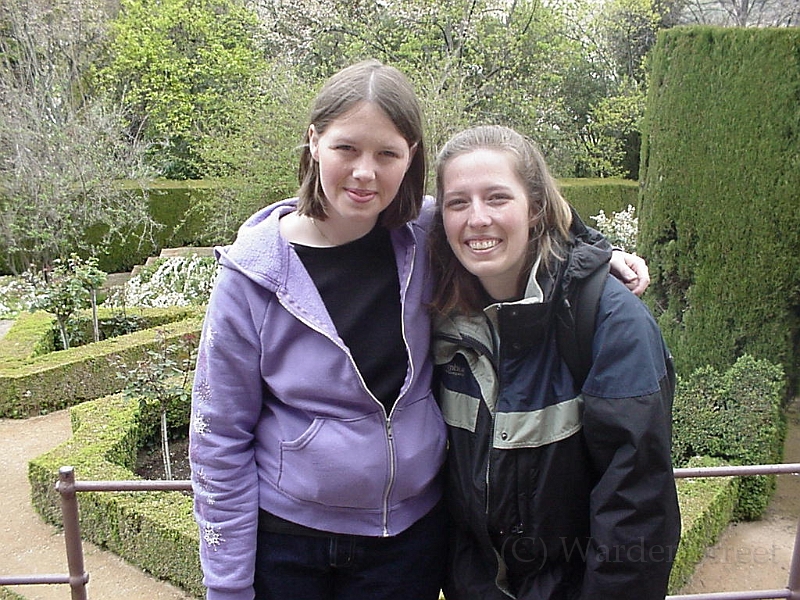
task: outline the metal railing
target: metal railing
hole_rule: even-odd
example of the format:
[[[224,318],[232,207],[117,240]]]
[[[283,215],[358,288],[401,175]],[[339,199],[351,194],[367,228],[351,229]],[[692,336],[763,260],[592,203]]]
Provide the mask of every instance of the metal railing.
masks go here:
[[[16,576],[0,576],[0,585],[57,584],[70,584],[72,600],[88,600],[86,585],[89,580],[89,574],[85,572],[84,557],[80,530],[79,511],[77,492],[148,491],[191,491],[191,482],[187,480],[164,481],[160,480],[96,481],[76,481],[73,466],[60,467],[56,489],[60,493],[64,536],[66,548],[68,574]]]
[[[55,584],[70,584],[72,600],[88,600],[86,585],[89,580],[89,574],[85,572],[83,550],[80,529],[77,493],[87,491],[101,492],[118,491],[191,491],[191,483],[187,480],[169,481],[147,480],[115,481],[76,481],[73,467],[66,466],[59,469],[59,480],[56,487],[61,496],[62,514],[67,558],[68,574],[17,576],[0,576],[0,585]],[[799,516],[787,586],[781,589],[723,592],[667,596],[665,600],[768,600],[777,599],[800,600],[800,520]],[[794,474],[800,474],[800,463],[787,464],[686,468],[674,469],[675,478]]]
[[[708,593],[667,596],[667,600],[762,600],[779,599],[800,600],[800,516],[796,528],[793,552],[791,560],[788,580],[786,588],[779,589]],[[785,464],[688,468],[675,469],[675,478],[737,476],[783,474],[800,474],[800,463]]]

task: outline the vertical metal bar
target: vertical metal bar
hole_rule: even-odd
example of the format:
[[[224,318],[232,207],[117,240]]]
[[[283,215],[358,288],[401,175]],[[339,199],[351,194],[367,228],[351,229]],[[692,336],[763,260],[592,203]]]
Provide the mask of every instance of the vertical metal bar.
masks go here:
[[[70,466],[64,466],[59,469],[59,481],[56,487],[61,495],[62,512],[69,576],[69,584],[71,588],[71,600],[88,600],[86,585],[88,578],[84,568],[84,559],[81,539],[79,517],[79,510],[75,485],[74,467]]]
[[[791,560],[788,583],[787,586],[791,593],[790,600],[800,600],[800,518],[797,526],[793,552]]]

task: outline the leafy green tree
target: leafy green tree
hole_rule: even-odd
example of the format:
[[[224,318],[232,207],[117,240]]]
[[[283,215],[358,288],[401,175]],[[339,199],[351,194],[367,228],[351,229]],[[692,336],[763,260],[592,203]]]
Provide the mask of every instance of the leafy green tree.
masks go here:
[[[640,125],[644,112],[645,96],[642,86],[631,80],[625,80],[619,87],[617,93],[597,100],[591,109],[588,121],[580,134],[584,150],[576,162],[579,172],[596,177],[623,177],[633,179],[638,178],[639,153],[641,142]]]
[[[90,0],[76,4],[67,0],[7,0],[0,5],[0,134],[0,249],[11,272],[22,273],[34,263],[46,269],[57,259],[78,251],[85,256],[102,252],[113,239],[126,235],[134,224],[143,226],[141,230],[146,236],[152,224],[141,189],[119,190],[112,183],[119,178],[140,179],[148,174],[142,167],[143,146],[126,137],[118,109],[90,85],[90,73],[99,58],[99,46],[105,35],[106,17],[101,7]],[[91,227],[96,234],[94,243],[87,242],[87,232]]]
[[[611,0],[606,2],[597,18],[597,25],[603,49],[618,78],[631,78],[641,83],[644,78],[644,63],[646,55],[655,43],[657,31],[662,27],[662,16],[659,10],[658,0]]]
[[[156,337],[156,342],[153,348],[147,350],[145,357],[130,369],[117,357],[113,359],[119,378],[125,380],[123,394],[128,398],[139,400],[140,411],[146,411],[152,406],[156,406],[160,416],[160,436],[162,456],[166,480],[173,480],[169,443],[169,410],[171,405],[186,406],[191,394],[190,385],[195,362],[195,356],[198,340],[196,335],[187,334],[175,341],[169,340],[164,331],[158,330]]]
[[[248,106],[260,90],[254,84],[266,66],[260,48],[258,19],[254,12],[236,0],[122,0],[119,14],[112,27],[108,52],[109,62],[98,74],[100,83],[126,108],[130,132],[143,135],[151,144],[150,159],[164,176],[176,179],[198,178],[205,175],[207,167],[198,148],[209,134],[232,127],[242,106]]]
[[[505,2],[494,0],[449,0],[433,3],[416,0],[392,0],[382,3],[329,1],[310,11],[302,2],[295,7],[305,26],[295,28],[281,47],[303,47],[292,57],[302,72],[317,80],[358,59],[374,57],[400,68],[414,83],[423,104],[427,122],[426,132],[429,148],[434,151],[455,131],[479,122],[503,123],[515,127],[537,139],[549,151],[563,146],[565,126],[569,119],[556,90],[579,46],[566,34],[567,22],[556,6],[532,0]],[[261,3],[271,6],[269,24],[279,22],[278,1]]]
[[[97,311],[97,291],[107,278],[107,273],[97,267],[98,261],[96,257],[91,257],[85,261],[78,256],[73,254],[70,258],[69,264],[75,276],[82,286],[84,290],[88,291],[92,313],[93,335],[95,343],[100,340],[99,322]]]
[[[579,101],[570,105],[570,110],[576,117],[578,146],[575,153],[575,173],[580,176],[620,176],[637,179],[639,169],[639,155],[641,143],[640,124],[644,111],[644,100],[646,93],[646,58],[656,39],[657,32],[674,24],[683,0],[610,0],[600,5],[596,11],[583,13],[582,38],[583,48],[579,55],[577,74],[584,76],[578,81],[572,81],[572,90],[565,90],[564,98]]]
[[[294,66],[276,60],[275,64],[264,70],[254,81],[262,91],[249,104],[240,106],[230,114],[230,126],[210,132],[198,147],[198,151],[212,176],[228,180],[218,194],[205,197],[190,208],[191,213],[200,215],[207,228],[201,241],[207,245],[230,242],[243,221],[257,209],[278,200],[292,196],[298,188],[297,170],[299,151],[306,124],[308,108],[316,88],[306,78],[298,75]]]
[[[34,289],[34,300],[31,310],[41,310],[53,314],[56,318],[61,337],[62,346],[65,350],[70,348],[70,341],[67,326],[69,319],[75,311],[86,306],[89,301],[89,292],[86,288],[82,277],[76,273],[76,266],[82,261],[74,254],[69,260],[56,259],[51,267],[39,272],[32,270],[26,274]]]

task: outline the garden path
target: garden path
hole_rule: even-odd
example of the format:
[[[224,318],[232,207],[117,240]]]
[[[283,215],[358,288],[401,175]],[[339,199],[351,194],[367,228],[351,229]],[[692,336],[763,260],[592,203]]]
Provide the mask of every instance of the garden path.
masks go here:
[[[0,419],[0,477],[3,483],[0,491],[0,574],[11,576],[25,575],[66,574],[67,568],[64,535],[56,528],[43,522],[32,506],[27,471],[28,461],[48,451],[69,438],[71,432],[68,411],[63,410],[51,414],[22,420]],[[89,599],[140,600],[189,600],[193,597],[175,587],[152,578],[112,553],[85,542],[84,547],[85,570],[90,577],[87,589]],[[63,600],[70,597],[69,585],[47,585],[8,586],[14,591],[30,600]]]
[[[732,523],[722,534],[717,544],[707,550],[704,560],[698,566],[691,579],[681,592],[687,594],[744,590],[781,589],[786,587],[797,528],[800,524],[800,476],[785,474],[777,477],[777,489],[763,517],[759,521]],[[783,463],[800,463],[800,396],[787,407],[787,434],[784,447]]]

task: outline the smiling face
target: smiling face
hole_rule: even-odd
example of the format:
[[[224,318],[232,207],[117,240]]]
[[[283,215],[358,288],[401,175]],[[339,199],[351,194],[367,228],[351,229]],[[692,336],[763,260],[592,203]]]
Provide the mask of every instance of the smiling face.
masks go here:
[[[312,158],[319,163],[320,183],[325,196],[327,217],[324,224],[339,237],[355,239],[367,233],[375,224],[379,215],[395,198],[414,154],[414,150],[387,115],[373,102],[361,102],[348,112],[332,121],[320,134],[312,124],[309,130],[309,146]]]
[[[524,187],[515,170],[512,156],[506,151],[480,148],[451,158],[442,170],[442,217],[447,240],[456,257],[465,268],[479,279],[486,292],[495,300],[506,300],[517,296],[519,278],[527,259],[531,218],[528,198]]]

